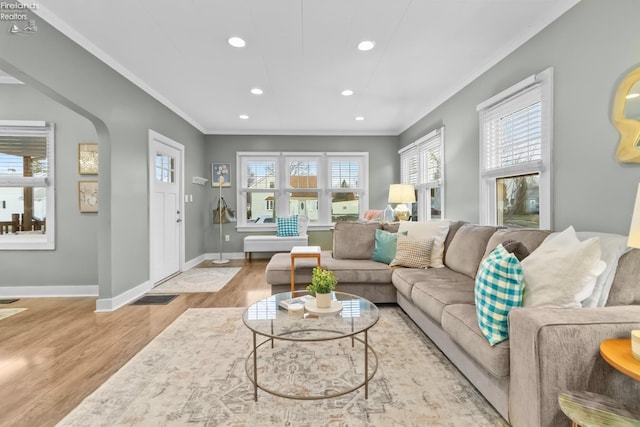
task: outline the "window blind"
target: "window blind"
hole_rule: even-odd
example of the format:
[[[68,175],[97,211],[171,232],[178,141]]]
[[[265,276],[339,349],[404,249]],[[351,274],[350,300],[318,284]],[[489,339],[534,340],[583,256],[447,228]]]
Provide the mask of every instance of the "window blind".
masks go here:
[[[442,141],[441,137],[442,133],[439,131],[429,135],[422,140],[413,144],[413,146],[404,149],[400,151],[400,156],[401,182],[418,186],[424,185],[435,186],[441,184],[441,147]]]
[[[510,169],[515,167],[527,165],[540,164],[542,157],[542,105],[541,98],[542,94],[540,85],[534,85],[498,104],[481,111],[481,122],[483,134],[483,172],[488,172],[500,169]]]

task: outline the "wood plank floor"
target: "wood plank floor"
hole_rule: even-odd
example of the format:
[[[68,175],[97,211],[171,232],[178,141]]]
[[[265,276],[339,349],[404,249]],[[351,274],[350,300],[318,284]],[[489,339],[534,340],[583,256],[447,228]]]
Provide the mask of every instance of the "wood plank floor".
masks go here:
[[[220,292],[182,294],[168,305],[158,306],[126,306],[109,313],[94,313],[96,298],[23,298],[13,304],[1,304],[0,308],[29,308],[27,310],[0,321],[0,426],[53,426],[86,397],[97,388],[189,307],[243,307],[269,295],[271,290],[264,277],[265,260],[255,260],[250,263],[238,259],[230,263],[219,267],[242,266],[241,271]],[[214,268],[209,261],[197,266]]]

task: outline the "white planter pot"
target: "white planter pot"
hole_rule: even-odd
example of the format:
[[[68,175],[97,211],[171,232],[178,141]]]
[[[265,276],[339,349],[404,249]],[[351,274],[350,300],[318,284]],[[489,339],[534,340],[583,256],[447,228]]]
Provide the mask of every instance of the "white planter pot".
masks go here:
[[[316,299],[316,306],[319,308],[327,308],[331,307],[331,293],[322,294],[316,293],[315,297]]]

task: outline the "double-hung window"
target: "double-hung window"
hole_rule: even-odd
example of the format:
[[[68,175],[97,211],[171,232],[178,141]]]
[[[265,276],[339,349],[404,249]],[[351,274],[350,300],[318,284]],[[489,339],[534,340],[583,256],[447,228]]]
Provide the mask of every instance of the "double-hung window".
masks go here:
[[[309,218],[310,227],[327,227],[338,221],[347,220],[358,220],[368,207],[368,153],[352,153],[238,152],[237,157],[238,180],[241,184],[238,189],[238,228],[259,228],[274,222],[277,216],[303,215]]]
[[[55,203],[54,180],[54,125],[38,121],[0,121],[0,249],[54,249],[54,223]]]
[[[405,184],[413,184],[416,190],[416,202],[412,214],[413,218],[424,221],[443,218],[444,203],[443,184],[444,173],[443,152],[444,127],[441,127],[400,150],[401,182]]]
[[[480,220],[482,224],[502,225],[512,227],[551,228],[551,170],[552,120],[552,69],[548,69],[538,74],[530,77],[479,105],[480,143]]]

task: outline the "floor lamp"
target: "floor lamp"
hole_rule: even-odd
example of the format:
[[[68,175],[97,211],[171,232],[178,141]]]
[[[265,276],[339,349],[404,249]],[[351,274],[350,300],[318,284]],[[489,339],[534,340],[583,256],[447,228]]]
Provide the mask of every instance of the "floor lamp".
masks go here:
[[[222,197],[222,184],[224,179],[221,175],[218,180],[219,194],[218,205],[217,211],[218,217],[220,246],[219,247],[219,260],[212,260],[213,264],[225,264],[231,261],[228,259],[223,259],[223,231],[222,227],[223,223],[229,222],[225,215],[223,217],[223,210],[225,206]]]

